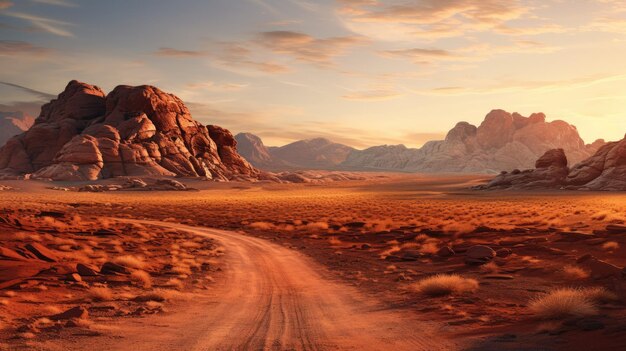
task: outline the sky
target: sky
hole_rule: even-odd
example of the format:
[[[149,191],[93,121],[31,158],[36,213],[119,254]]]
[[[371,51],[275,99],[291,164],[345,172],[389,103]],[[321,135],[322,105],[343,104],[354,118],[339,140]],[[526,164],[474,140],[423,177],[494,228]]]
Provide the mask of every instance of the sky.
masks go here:
[[[585,141],[621,139],[626,131],[626,0],[209,0],[166,1],[162,0],[0,0],[0,110],[22,110],[37,115],[40,104],[61,92],[69,80],[74,79],[99,86],[107,92],[121,84],[135,85],[150,84],[181,97],[190,109],[194,118],[205,124],[218,124],[234,132],[251,132],[260,136],[267,145],[281,145],[304,138],[323,137],[359,148],[384,144],[403,144],[415,148],[430,140],[441,139],[460,120],[478,125],[492,108],[528,115],[543,111],[549,120],[562,119],[576,126]]]

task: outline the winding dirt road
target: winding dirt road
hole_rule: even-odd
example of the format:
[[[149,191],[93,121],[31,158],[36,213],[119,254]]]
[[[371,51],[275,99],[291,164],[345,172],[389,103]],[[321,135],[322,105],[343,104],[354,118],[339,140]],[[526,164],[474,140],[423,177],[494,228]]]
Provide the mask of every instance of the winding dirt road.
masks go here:
[[[211,297],[189,304],[186,310],[173,310],[166,314],[126,321],[120,327],[124,338],[108,338],[105,345],[94,345],[94,350],[227,350],[423,350],[457,350],[459,346],[439,335],[434,324],[416,320],[411,314],[383,308],[374,301],[366,298],[353,287],[322,278],[323,269],[310,259],[295,251],[267,241],[232,232],[154,221],[133,221],[139,223],[157,225],[191,232],[218,240],[225,249],[225,261],[224,278],[210,290]],[[93,338],[90,343],[101,343],[103,338]]]

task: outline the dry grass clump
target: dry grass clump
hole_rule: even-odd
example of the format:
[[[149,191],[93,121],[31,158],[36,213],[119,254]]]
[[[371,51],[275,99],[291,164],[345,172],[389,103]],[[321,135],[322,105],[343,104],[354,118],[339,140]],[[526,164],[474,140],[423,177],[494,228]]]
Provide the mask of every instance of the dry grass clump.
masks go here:
[[[614,241],[607,241],[609,242],[605,242],[602,246],[603,249],[610,251],[615,250],[620,248],[619,243],[618,243]]]
[[[113,294],[111,290],[107,287],[105,286],[101,286],[103,287],[94,287],[90,288],[89,293],[91,297],[94,301],[108,301],[113,299]]]
[[[477,291],[479,284],[477,280],[469,278],[464,278],[455,274],[437,274],[437,275],[424,279],[412,285],[413,289],[425,295],[432,296],[442,296],[452,294],[458,294]]]
[[[566,265],[568,266],[563,267],[562,271],[561,271],[564,278],[571,280],[579,280],[588,278],[590,274],[587,271],[580,267],[570,265]]]
[[[121,265],[127,267],[138,269],[143,269],[145,266],[145,262],[140,258],[136,256],[130,255],[126,255],[122,256],[114,257],[113,262]]]
[[[530,310],[538,317],[544,319],[559,319],[571,317],[579,317],[583,316],[594,315],[598,313],[597,304],[613,300],[617,297],[612,293],[603,288],[597,287],[591,288],[562,288],[554,290],[547,294],[532,300],[529,306]]]
[[[140,270],[136,270],[132,272],[130,276],[131,280],[136,282],[140,284],[143,288],[148,288],[152,287],[152,280],[150,274],[144,271]]]
[[[328,223],[324,222],[311,222],[306,225],[306,228],[310,230],[326,230],[329,228]]]
[[[267,222],[253,222],[248,225],[249,228],[260,230],[267,230],[275,228],[273,227],[275,226],[271,223]]]

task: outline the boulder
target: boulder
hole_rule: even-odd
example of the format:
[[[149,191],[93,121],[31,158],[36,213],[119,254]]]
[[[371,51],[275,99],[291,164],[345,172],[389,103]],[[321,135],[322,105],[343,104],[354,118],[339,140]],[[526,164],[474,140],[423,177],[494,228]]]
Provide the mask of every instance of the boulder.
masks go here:
[[[79,262],[76,266],[76,270],[79,275],[82,276],[97,276],[99,271],[96,267],[91,265],[80,263]]]
[[[53,315],[49,317],[52,320],[58,321],[59,320],[80,319],[84,319],[89,317],[89,313],[88,313],[87,309],[81,306],[77,306],[58,314]]]
[[[38,243],[29,243],[24,248],[33,254],[41,260],[48,262],[57,262],[59,259],[57,255],[53,251]]]
[[[476,264],[481,265],[490,262],[495,256],[496,258],[496,253],[493,249],[488,246],[482,245],[475,245],[468,248],[466,252],[466,256],[465,261],[468,264]]]

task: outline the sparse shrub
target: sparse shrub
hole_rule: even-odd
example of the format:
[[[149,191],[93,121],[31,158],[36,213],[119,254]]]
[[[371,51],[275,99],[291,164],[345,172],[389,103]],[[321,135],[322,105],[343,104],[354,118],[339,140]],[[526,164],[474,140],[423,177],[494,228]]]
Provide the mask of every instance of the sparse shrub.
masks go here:
[[[607,241],[609,242],[605,242],[602,246],[603,249],[610,251],[615,250],[619,248],[619,243],[612,241]]]
[[[615,299],[615,295],[603,288],[595,287],[591,288],[561,288],[552,291],[531,301],[529,307],[532,312],[540,318],[545,319],[561,319],[571,317],[579,317],[583,316],[594,315],[598,313],[597,304]]]
[[[114,257],[113,262],[114,262],[123,266],[131,268],[139,269],[143,269],[145,266],[145,262],[140,258],[136,256],[130,255],[126,255],[122,256]]]
[[[439,274],[434,276],[424,279],[412,285],[413,289],[425,295],[432,296],[442,296],[452,294],[458,294],[477,291],[479,285],[477,280],[469,278],[464,278],[458,275]]]
[[[267,222],[253,222],[248,225],[249,228],[260,230],[267,230],[275,228],[273,227],[275,226],[271,223]]]
[[[310,230],[326,230],[329,228],[328,223],[324,222],[311,222],[306,225],[306,228]]]
[[[144,271],[140,270],[136,270],[131,273],[130,277],[133,281],[137,282],[144,288],[150,288],[152,285],[152,280],[150,274]]]
[[[103,286],[101,287],[92,287],[89,291],[89,293],[91,297],[94,301],[108,301],[113,299],[113,294],[111,290],[107,287]]]
[[[562,268],[562,275],[567,279],[572,280],[576,280],[585,279],[589,277],[589,272],[588,272],[582,268],[577,266],[568,265]]]

